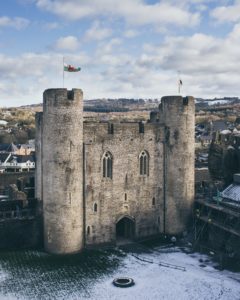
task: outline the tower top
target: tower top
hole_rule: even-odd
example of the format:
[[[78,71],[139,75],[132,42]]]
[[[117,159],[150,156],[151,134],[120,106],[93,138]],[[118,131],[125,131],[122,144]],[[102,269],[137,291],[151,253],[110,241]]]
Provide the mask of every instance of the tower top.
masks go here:
[[[159,109],[160,111],[166,107],[178,108],[180,109],[185,106],[195,106],[195,104],[194,97],[190,96],[183,97],[181,96],[165,96],[161,98],[161,102],[159,106]]]
[[[68,90],[64,88],[58,88],[54,89],[48,89],[44,91],[43,96],[43,106],[51,106],[56,107],[67,106],[65,107],[72,106],[79,106],[82,102],[83,97],[83,93],[81,89],[76,89]]]

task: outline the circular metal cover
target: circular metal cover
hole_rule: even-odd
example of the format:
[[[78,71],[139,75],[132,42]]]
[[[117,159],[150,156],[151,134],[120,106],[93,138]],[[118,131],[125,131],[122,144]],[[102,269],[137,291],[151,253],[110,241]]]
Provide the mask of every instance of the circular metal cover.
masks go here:
[[[113,285],[117,287],[130,287],[134,285],[135,283],[133,279],[131,278],[124,277],[120,277],[113,280]]]

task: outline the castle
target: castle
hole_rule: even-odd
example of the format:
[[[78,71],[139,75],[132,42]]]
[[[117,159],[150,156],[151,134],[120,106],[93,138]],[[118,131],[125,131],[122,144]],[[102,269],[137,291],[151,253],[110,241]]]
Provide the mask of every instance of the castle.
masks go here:
[[[36,197],[42,210],[44,227],[44,244],[47,252],[59,254],[79,252],[85,247],[110,243],[114,244],[120,238],[141,239],[162,234],[180,234],[185,230],[190,217],[194,196],[194,136],[195,106],[193,97],[170,96],[162,98],[158,112],[152,112],[148,123],[128,122],[111,123],[107,122],[83,122],[83,92],[79,89],[74,89],[70,91],[66,89],[47,89],[43,95],[43,112],[36,114]]]

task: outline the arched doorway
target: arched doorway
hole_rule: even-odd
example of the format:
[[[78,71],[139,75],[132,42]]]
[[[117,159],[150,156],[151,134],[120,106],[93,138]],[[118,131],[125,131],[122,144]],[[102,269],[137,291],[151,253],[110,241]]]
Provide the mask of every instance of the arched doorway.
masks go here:
[[[127,217],[122,217],[116,224],[116,239],[119,240],[119,239],[121,240],[126,239],[130,240],[134,238],[135,228],[135,224],[133,220],[131,218]]]

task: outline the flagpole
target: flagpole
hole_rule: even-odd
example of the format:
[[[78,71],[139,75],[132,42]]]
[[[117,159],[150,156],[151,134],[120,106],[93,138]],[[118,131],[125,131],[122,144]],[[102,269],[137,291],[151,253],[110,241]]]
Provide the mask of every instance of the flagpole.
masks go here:
[[[182,83],[183,85],[182,80],[180,75],[180,71],[178,71],[178,94],[180,95],[181,91]]]
[[[63,64],[62,68],[63,72],[63,89],[64,87],[64,55],[63,58]]]
[[[180,71],[178,71],[178,93],[180,96]]]

